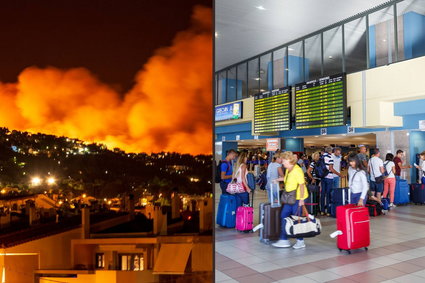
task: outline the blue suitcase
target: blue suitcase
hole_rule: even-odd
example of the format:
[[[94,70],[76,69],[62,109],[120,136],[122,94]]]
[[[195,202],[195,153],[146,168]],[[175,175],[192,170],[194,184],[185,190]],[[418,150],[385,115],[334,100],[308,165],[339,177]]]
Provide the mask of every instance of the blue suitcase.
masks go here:
[[[237,207],[236,202],[236,196],[228,194],[223,194],[220,196],[220,200],[218,208],[217,213],[216,223],[222,227],[233,228],[236,226],[236,211]]]
[[[396,181],[396,185],[394,197],[394,203],[397,205],[408,204],[410,200],[409,193],[409,186],[407,182],[408,181],[403,179],[399,179]]]
[[[425,204],[425,184],[411,184],[410,199],[413,203],[418,204]]]
[[[331,192],[331,201],[329,207],[330,213],[332,217],[336,218],[336,208],[343,205],[351,203],[350,202],[350,190],[347,188],[333,188]]]

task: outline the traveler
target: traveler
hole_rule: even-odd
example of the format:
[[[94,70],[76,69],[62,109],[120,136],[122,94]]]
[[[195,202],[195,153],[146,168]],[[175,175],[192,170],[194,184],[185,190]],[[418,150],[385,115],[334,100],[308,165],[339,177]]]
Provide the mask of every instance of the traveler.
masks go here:
[[[381,201],[381,196],[383,191],[384,183],[384,178],[383,173],[385,172],[384,169],[384,165],[382,159],[380,159],[380,151],[377,147],[374,151],[374,156],[370,159],[369,163],[370,183],[370,188],[372,195],[377,197],[380,203]]]
[[[363,145],[359,145],[359,151],[358,156],[360,160],[363,164],[364,167],[367,168],[368,168],[368,159],[366,154],[367,150],[365,146]]]
[[[268,166],[267,171],[267,183],[266,187],[269,201],[271,202],[271,194],[270,196],[271,191],[271,187],[272,181],[279,178],[279,177],[283,177],[282,162],[281,155],[282,154],[278,153],[273,156],[274,161]]]
[[[307,171],[307,174],[309,178],[310,183],[315,185],[319,185],[321,179],[316,176],[315,168],[316,164],[316,163],[320,158],[320,152],[316,152],[312,154],[312,160]]]
[[[421,166],[417,165],[415,167],[419,170],[420,170],[422,174],[421,183],[424,184],[425,184],[425,152],[424,150],[421,154],[420,152],[420,158],[422,161],[422,162]]]
[[[349,182],[349,186],[351,193],[351,204],[357,204],[360,206],[364,206],[366,202],[365,200],[367,196],[368,188],[367,175],[366,168],[363,163],[359,158],[358,154],[353,153],[349,155],[348,160],[349,164],[348,173]]]
[[[286,217],[293,215],[299,215],[303,213],[301,208],[304,204],[304,199],[308,198],[308,192],[305,186],[305,178],[301,168],[298,166],[296,166],[297,162],[297,156],[291,152],[287,152],[283,152],[281,156],[283,166],[287,169],[284,176],[273,181],[275,182],[284,181],[285,187],[285,192],[291,192],[296,191],[295,202],[294,204],[284,204],[281,213],[281,229],[280,240],[272,244],[275,247],[284,248],[291,247],[291,243],[288,239],[285,228],[286,224]],[[298,249],[305,248],[305,244],[303,238],[298,238],[296,244],[292,246],[294,249]]]
[[[233,170],[232,166],[232,162],[237,156],[237,152],[233,149],[231,149],[227,151],[227,153],[226,158],[222,161],[221,162],[221,174],[220,187],[222,191],[222,194],[227,194],[226,190],[228,185],[232,180]]]
[[[338,173],[341,173],[341,162],[342,158],[341,153],[341,148],[337,147],[334,149],[334,153],[332,154],[332,158],[334,162],[333,167]],[[333,188],[340,188],[340,175],[334,174],[333,175]]]
[[[326,146],[324,155],[322,157],[324,160],[324,162],[329,173],[325,176],[321,178],[321,188],[322,186],[321,194],[320,199],[321,197],[321,215],[325,215],[330,216],[329,203],[330,205],[331,197],[331,192],[333,188],[333,178],[334,174],[340,177],[340,173],[336,171],[333,167],[334,162],[331,155],[332,153],[332,147],[327,147]]]
[[[297,161],[297,163],[301,168],[304,174],[305,173],[306,173],[307,170],[306,169],[305,162],[304,164],[303,156],[300,155]]]
[[[247,176],[248,172],[246,162],[247,162],[248,154],[247,152],[243,151],[239,156],[235,167],[236,171],[232,178],[237,179],[237,183],[242,183],[245,190],[245,192],[241,193],[235,194],[237,199],[236,200],[237,206],[240,206],[244,204],[248,205],[249,203],[249,194],[251,190],[250,189],[247,182]]]
[[[402,163],[402,159],[404,155],[404,152],[401,150],[397,150],[396,155],[396,156],[393,161],[395,164],[395,175],[396,179],[400,179],[401,171],[403,169],[413,168],[412,167],[411,165],[405,165],[405,167]]]
[[[384,168],[388,174],[384,181],[384,187],[383,198],[387,198],[389,192],[390,198],[390,207],[395,207],[394,203],[394,196],[396,184],[395,174],[396,170],[395,167],[395,163],[393,162],[394,156],[393,154],[387,152],[384,164]]]

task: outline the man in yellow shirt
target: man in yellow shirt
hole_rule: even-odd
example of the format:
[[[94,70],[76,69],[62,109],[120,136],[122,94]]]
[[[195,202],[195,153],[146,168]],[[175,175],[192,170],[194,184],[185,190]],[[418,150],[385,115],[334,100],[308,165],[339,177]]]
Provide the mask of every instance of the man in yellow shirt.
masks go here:
[[[282,228],[280,238],[280,240],[272,244],[275,247],[284,248],[291,247],[291,243],[288,239],[285,228],[286,224],[286,217],[293,215],[301,214],[302,212],[301,206],[305,205],[304,204],[304,200],[308,197],[308,192],[305,186],[305,179],[304,174],[302,170],[299,166],[296,166],[297,160],[297,156],[291,152],[285,152],[280,155],[283,166],[287,169],[284,177],[275,180],[273,182],[284,181],[285,187],[285,192],[291,192],[296,190],[296,202],[293,204],[284,204],[281,213]],[[296,243],[292,248],[297,249],[305,248],[305,244],[303,239],[299,238]]]

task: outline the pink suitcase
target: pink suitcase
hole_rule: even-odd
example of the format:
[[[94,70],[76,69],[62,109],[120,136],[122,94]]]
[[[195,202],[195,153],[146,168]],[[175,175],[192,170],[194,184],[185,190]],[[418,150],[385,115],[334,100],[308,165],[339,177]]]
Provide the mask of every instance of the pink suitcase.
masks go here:
[[[251,231],[253,228],[253,207],[247,207],[241,206],[237,208],[236,217],[236,229],[239,231]]]
[[[353,204],[348,204],[350,205],[338,206],[336,211],[337,223],[337,230],[343,233],[339,235],[337,241],[337,246],[341,251],[346,249],[350,255],[352,249],[367,248],[370,244],[370,229],[369,210],[365,207],[360,207]]]

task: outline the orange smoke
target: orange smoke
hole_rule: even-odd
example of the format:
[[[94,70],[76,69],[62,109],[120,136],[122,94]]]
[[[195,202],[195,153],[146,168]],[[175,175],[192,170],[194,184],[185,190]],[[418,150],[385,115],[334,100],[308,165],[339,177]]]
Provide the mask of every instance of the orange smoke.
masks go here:
[[[128,152],[148,152],[171,151],[195,154],[211,154],[212,128],[211,82],[212,60],[211,9],[197,6],[192,16],[193,24],[189,30],[178,33],[173,42],[172,46],[159,49],[136,75],[134,87],[122,97],[111,87],[101,82],[85,68],[62,70],[52,67],[44,68],[30,67],[23,70],[18,77],[18,83],[0,83],[0,126],[23,131],[38,132],[78,138],[85,141],[103,143],[110,147],[119,147]]]

